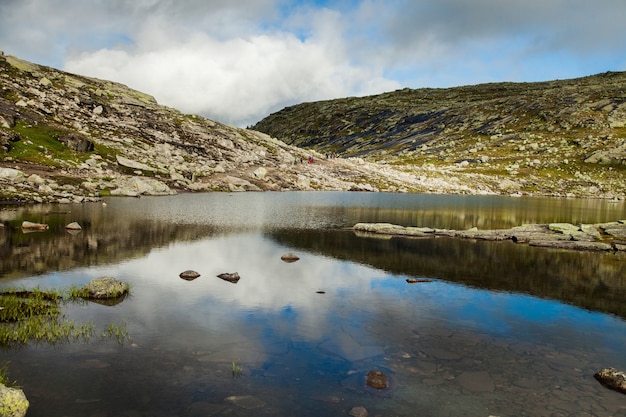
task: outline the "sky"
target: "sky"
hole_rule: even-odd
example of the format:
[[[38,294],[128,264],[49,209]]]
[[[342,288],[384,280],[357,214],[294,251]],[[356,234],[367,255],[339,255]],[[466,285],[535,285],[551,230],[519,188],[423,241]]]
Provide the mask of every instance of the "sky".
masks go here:
[[[573,78],[605,72],[626,70],[626,0],[325,0],[309,1],[265,0],[0,0],[0,50],[9,55],[74,73],[119,82],[154,96],[160,104],[244,128],[287,106],[304,102],[376,94],[403,88],[441,88],[501,81],[525,82]]]

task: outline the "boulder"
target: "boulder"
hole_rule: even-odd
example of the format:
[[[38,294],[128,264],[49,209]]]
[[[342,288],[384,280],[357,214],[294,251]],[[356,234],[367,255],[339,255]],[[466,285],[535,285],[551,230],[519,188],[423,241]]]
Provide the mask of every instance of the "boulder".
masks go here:
[[[82,136],[74,133],[70,133],[70,134],[58,137],[57,140],[62,143],[69,148],[77,152],[85,153],[94,151],[94,143]]]
[[[118,196],[125,196],[136,197],[140,195],[169,195],[176,194],[166,184],[156,179],[148,178],[131,177],[118,186],[119,187],[111,191],[111,195]]]
[[[625,373],[614,368],[604,368],[594,374],[594,378],[600,382],[604,386],[610,389],[626,394],[626,373]]]
[[[197,272],[192,270],[188,270],[181,272],[179,275],[179,277],[185,280],[190,281],[195,279],[199,277],[201,275]]]
[[[97,300],[102,299],[107,299],[123,297],[129,292],[129,285],[123,281],[110,277],[102,277],[91,280],[83,289],[85,295],[84,298]]]
[[[48,230],[49,226],[46,224],[38,223],[27,221],[23,221],[22,225],[22,229],[29,230]]]
[[[281,260],[285,262],[290,263],[298,261],[300,258],[296,255],[292,253],[287,253],[281,256]]]
[[[384,372],[376,370],[372,370],[367,373],[366,378],[366,385],[373,388],[378,390],[383,389],[389,387],[388,377]]]
[[[224,280],[236,284],[240,279],[240,275],[236,272],[232,273],[223,273],[216,276]]]
[[[0,416],[7,417],[21,417],[25,416],[30,403],[21,389],[8,387],[0,383]]]
[[[0,167],[0,180],[7,180],[13,182],[20,182],[24,180],[25,176],[23,172],[17,169]]]
[[[64,227],[68,230],[82,230],[82,228],[78,222],[72,222],[68,224]]]

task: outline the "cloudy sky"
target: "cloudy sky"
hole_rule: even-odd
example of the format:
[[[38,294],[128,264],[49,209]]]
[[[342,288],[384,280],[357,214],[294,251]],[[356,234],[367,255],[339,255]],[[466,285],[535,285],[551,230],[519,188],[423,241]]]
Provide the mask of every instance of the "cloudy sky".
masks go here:
[[[155,96],[159,103],[230,124],[244,127],[283,107],[301,102],[378,93],[402,88],[447,87],[497,81],[538,81],[578,77],[608,71],[626,71],[626,0],[377,0],[299,1],[275,0],[0,0],[0,51],[31,61],[76,73],[117,81]]]

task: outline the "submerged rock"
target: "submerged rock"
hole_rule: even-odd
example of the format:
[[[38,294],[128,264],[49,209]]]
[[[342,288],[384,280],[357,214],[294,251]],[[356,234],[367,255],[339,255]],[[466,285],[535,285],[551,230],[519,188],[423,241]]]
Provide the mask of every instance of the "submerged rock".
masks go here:
[[[240,277],[238,273],[236,272],[232,273],[223,273],[216,276],[224,280],[232,283],[236,283],[239,281]]]
[[[373,388],[378,389],[383,389],[388,388],[389,384],[387,376],[384,372],[376,370],[372,370],[367,373],[366,378],[366,385]]]
[[[614,368],[603,368],[598,372],[594,375],[595,379],[599,381],[602,385],[610,389],[626,394],[626,373],[625,373]]]

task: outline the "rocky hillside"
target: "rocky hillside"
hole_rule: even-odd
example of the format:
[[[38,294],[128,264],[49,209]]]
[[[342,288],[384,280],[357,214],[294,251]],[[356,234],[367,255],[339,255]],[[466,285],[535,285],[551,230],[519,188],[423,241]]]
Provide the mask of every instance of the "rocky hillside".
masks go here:
[[[98,200],[102,195],[124,195],[128,196],[170,194],[180,191],[337,190],[411,190],[416,179],[401,172],[357,159],[326,160],[321,154],[289,145],[256,131],[236,128],[160,105],[150,96],[114,82],[84,77],[24,61],[0,52],[0,202],[77,202]],[[307,164],[309,156],[313,157],[314,164]]]
[[[282,110],[258,123],[253,130],[236,128],[160,105],[153,97],[114,82],[71,74],[0,53],[0,202],[80,202],[97,200],[106,195],[165,195],[185,191],[346,190],[486,194],[526,194],[620,198],[626,196],[626,73],[611,73],[575,80],[528,84],[492,84],[446,89],[403,90],[376,96],[303,104]]]
[[[457,183],[461,192],[466,187],[485,193],[537,194],[623,198],[626,191],[626,72],[601,74],[577,79],[532,83],[497,83],[442,89],[405,89],[374,96],[306,103],[286,108],[260,121],[253,128],[297,146],[385,163],[422,179],[425,191],[436,191],[436,185],[430,187],[425,183],[436,178]]]

